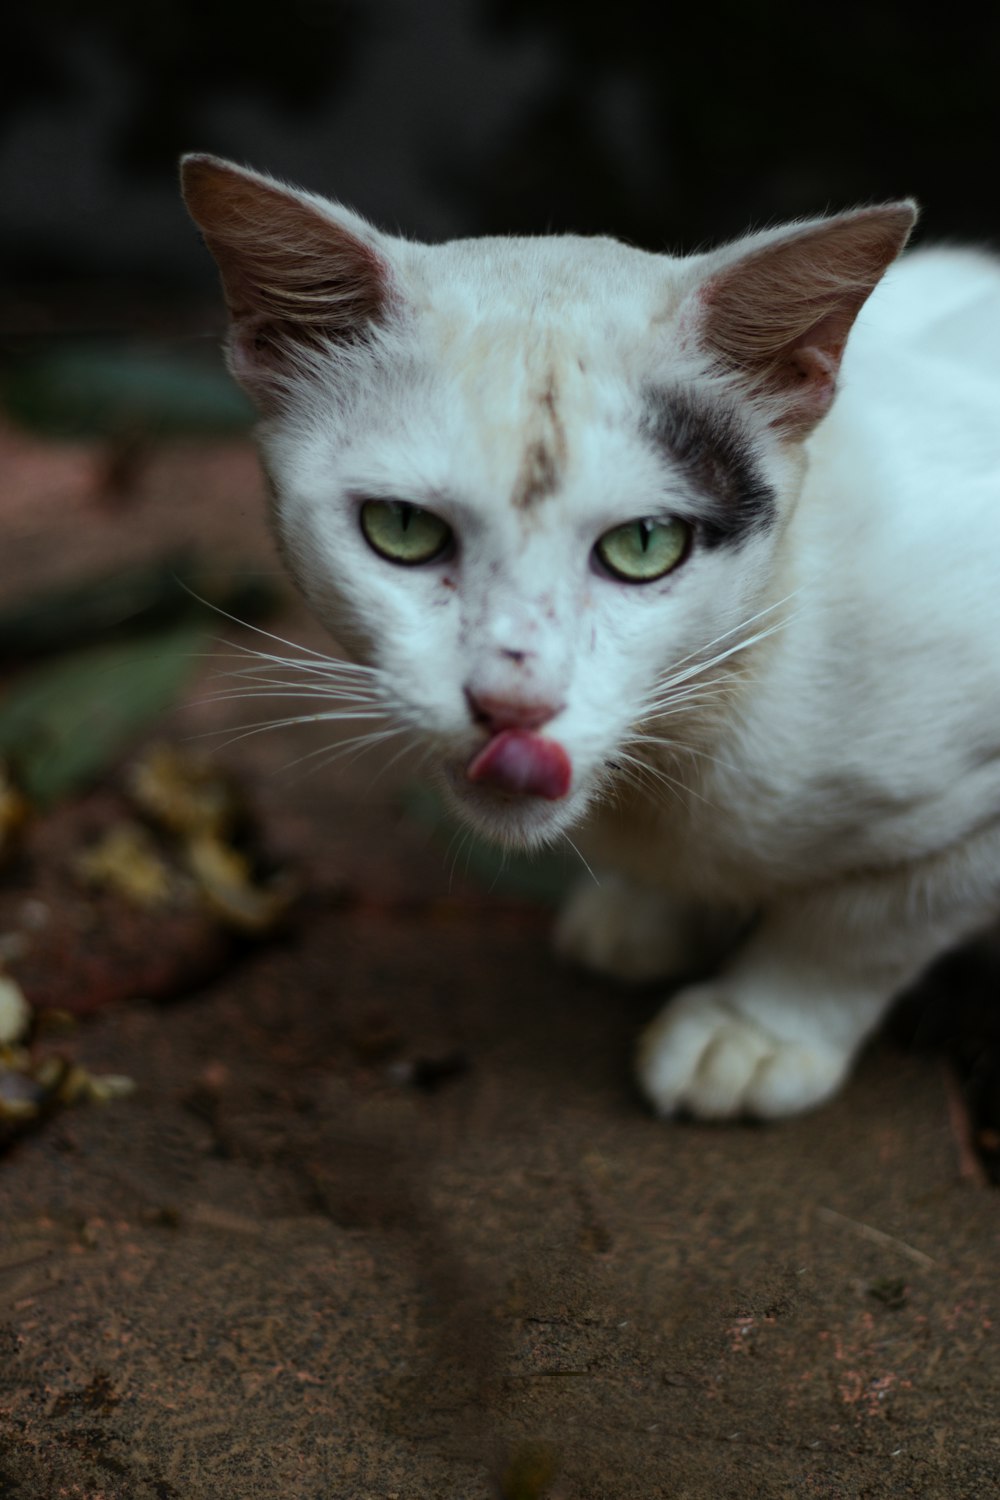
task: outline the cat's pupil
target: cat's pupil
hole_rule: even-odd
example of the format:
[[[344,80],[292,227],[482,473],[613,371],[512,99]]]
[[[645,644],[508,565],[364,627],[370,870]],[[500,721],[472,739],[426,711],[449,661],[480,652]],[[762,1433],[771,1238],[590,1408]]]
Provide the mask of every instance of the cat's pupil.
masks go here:
[[[390,500],[369,500],[362,506],[359,519],[363,536],[373,550],[388,561],[404,565],[418,565],[441,558],[453,544],[452,530],[443,519],[431,512],[409,502]]]
[[[678,518],[667,517],[662,519],[638,518],[611,529],[599,538],[595,547],[595,554],[602,568],[618,579],[631,583],[648,583],[663,577],[680,563],[687,554],[691,528]]]

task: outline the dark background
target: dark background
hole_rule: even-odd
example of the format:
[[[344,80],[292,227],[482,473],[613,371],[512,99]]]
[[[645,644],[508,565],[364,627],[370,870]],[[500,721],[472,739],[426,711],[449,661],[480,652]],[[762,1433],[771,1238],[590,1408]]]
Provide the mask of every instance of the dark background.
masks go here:
[[[587,8],[577,0],[219,0],[114,0],[99,4],[53,0],[22,11],[7,36],[0,104],[0,267],[7,289],[29,293],[44,310],[51,289],[153,289],[209,295],[213,272],[176,199],[176,158],[187,148],[222,153],[344,200],[387,228],[430,239],[481,232],[607,231],[652,248],[688,249],[769,221],[908,193],[923,202],[926,238],[1000,239],[997,193],[1000,13],[886,3],[810,7],[781,1],[674,4],[626,0]]]

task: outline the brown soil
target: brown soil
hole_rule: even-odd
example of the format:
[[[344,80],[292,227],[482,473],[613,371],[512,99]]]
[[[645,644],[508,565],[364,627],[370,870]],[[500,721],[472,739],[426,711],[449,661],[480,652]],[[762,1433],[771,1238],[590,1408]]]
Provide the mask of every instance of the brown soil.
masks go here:
[[[290,937],[244,953],[207,987],[160,1005],[136,996],[83,1022],[66,1044],[87,1068],[132,1076],[133,1097],[58,1113],[0,1159],[0,1494],[13,1500],[497,1500],[715,1500],[719,1497],[983,1497],[1000,1492],[999,1202],[970,1157],[966,1115],[944,1060],[877,1043],[839,1100],[811,1117],[768,1128],[660,1124],[647,1116],[628,1081],[632,1037],[658,1001],[560,968],[547,949],[545,912],[476,890],[437,840],[400,812],[400,779],[352,762],[303,781],[275,773],[318,741],[299,731],[241,741],[220,753],[248,779],[278,855],[303,869],[311,891]],[[97,563],[145,555],[201,523],[249,555],[268,560],[255,503],[217,449],[165,453],[132,510],[105,513],[68,459],[60,506],[48,494],[37,525],[60,526],[61,549]],[[11,521],[0,587],[28,589],[51,574],[27,500]],[[191,706],[166,727],[178,737],[223,721],[219,708]],[[312,627],[296,618],[286,628],[315,643]],[[231,450],[238,475],[248,474],[245,452]]]

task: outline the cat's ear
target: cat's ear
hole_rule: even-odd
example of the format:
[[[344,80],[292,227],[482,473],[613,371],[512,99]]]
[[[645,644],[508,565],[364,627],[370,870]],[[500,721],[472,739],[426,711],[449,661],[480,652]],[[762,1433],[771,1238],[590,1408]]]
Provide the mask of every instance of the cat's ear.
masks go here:
[[[320,198],[287,187],[267,177],[209,155],[185,155],[181,167],[184,200],[218,266],[231,319],[228,353],[231,371],[263,410],[281,402],[288,374],[297,368],[296,354],[327,341],[355,341],[384,316],[392,297],[392,275],[375,231],[354,214]]]
[[[741,253],[738,245],[729,248],[730,263],[710,273],[699,289],[699,339],[722,365],[744,377],[754,393],[764,398],[772,409],[774,425],[796,436],[804,436],[828,409],[835,393],[838,372],[847,337],[859,311],[890,264],[902,251],[916,218],[916,206],[904,200],[757,235]]]

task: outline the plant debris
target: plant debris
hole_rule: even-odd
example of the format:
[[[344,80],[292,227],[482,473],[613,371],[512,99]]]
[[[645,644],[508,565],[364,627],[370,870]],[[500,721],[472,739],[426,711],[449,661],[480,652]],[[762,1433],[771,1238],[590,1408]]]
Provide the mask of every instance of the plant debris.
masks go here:
[[[175,883],[168,864],[157,848],[152,833],[141,825],[131,821],[123,821],[108,830],[98,842],[78,855],[75,862],[76,871],[84,883],[116,890],[128,899],[144,907],[152,908],[166,904],[171,898]]]
[[[225,838],[248,819],[246,801],[235,779],[209,760],[180,752],[167,744],[156,744],[148,749],[131,767],[128,777],[128,793],[138,809],[166,831],[185,836],[212,835]]]
[[[264,939],[282,929],[298,890],[288,871],[274,868],[264,852],[258,823],[247,796],[235,778],[205,760],[165,745],[152,745],[110,789],[40,812],[30,823],[20,851],[0,881],[0,956],[32,1006],[83,1015],[137,997],[161,999],[203,984],[227,967],[241,938]]]
[[[120,1075],[95,1075],[65,1055],[42,1052],[30,1042],[39,1031],[34,1013],[19,985],[10,977],[0,972],[0,1147],[27,1127],[46,1117],[56,1109],[86,1103],[103,1103],[132,1094],[135,1086],[131,1079]]]
[[[151,747],[133,767],[129,779],[129,793],[136,806],[164,835],[172,835],[182,870],[212,914],[226,926],[255,936],[271,932],[286,914],[295,892],[288,878],[280,875],[265,881],[258,879],[253,858],[247,846],[252,823],[244,795],[234,779],[209,762],[162,744]]]
[[[199,902],[222,924],[237,931],[260,936],[271,932],[286,914],[295,892],[287,877],[280,875],[260,881],[247,843],[254,829],[246,800],[234,778],[207,761],[159,743],[149,748],[131,767],[127,780],[127,796],[146,823],[124,818],[113,824],[74,860],[77,874],[84,883],[113,890],[134,904],[146,909]]]

